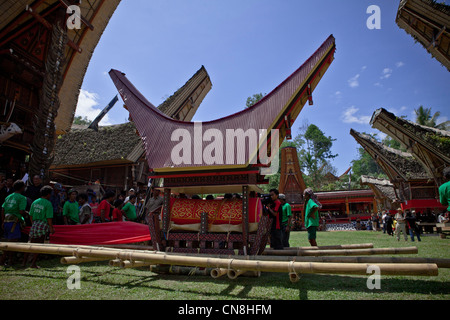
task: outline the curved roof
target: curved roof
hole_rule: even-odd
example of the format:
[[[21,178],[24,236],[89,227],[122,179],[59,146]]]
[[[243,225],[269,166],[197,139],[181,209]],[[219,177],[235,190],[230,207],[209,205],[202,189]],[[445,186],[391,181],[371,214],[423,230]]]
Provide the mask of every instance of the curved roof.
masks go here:
[[[183,122],[172,119],[160,111],[143,96],[133,85],[122,72],[115,70],[110,70],[110,75],[130,113],[142,138],[146,150],[149,167],[156,172],[171,171],[208,169],[245,168],[255,160],[259,148],[253,144],[253,148],[246,148],[246,143],[234,145],[234,133],[242,138],[246,132],[253,140],[252,132],[260,136],[260,130],[280,129],[280,139],[284,139],[286,127],[286,122],[293,122],[298,115],[332,61],[335,50],[335,38],[331,35],[309,59],[282,83],[254,106],[237,113],[221,119],[202,123]],[[181,142],[186,142],[187,148],[182,150],[187,154],[188,161],[177,163],[173,161],[172,153]],[[204,141],[203,133],[207,132],[215,137],[222,137],[222,141]],[[203,152],[212,148],[214,144],[214,159],[204,159]],[[178,136],[172,135],[184,133],[183,140]]]

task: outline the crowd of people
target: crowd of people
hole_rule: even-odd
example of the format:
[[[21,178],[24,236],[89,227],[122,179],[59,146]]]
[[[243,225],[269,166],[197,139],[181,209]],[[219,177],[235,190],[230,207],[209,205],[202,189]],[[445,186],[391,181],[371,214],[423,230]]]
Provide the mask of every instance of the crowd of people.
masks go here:
[[[23,241],[22,229],[26,226],[31,227],[27,239],[33,243],[43,243],[48,235],[54,233],[54,225],[76,225],[128,221],[134,222],[149,223],[149,219],[158,219],[164,202],[159,190],[152,188],[149,197],[146,202],[146,210],[141,210],[147,193],[138,193],[133,189],[118,194],[109,190],[99,199],[94,191],[89,189],[84,193],[79,193],[74,188],[65,193],[64,187],[57,183],[53,186],[44,186],[40,177],[36,175],[32,179],[32,183],[27,186],[23,180],[14,181],[10,178],[0,177],[0,191],[1,223],[0,236],[8,241]],[[449,223],[450,199],[450,169],[446,168],[444,174],[448,182],[442,185],[439,190],[441,203],[449,206],[448,211],[438,215],[429,210],[423,213],[412,210],[383,211],[378,213],[372,213],[368,226],[369,230],[381,231],[400,240],[402,234],[405,241],[410,237],[412,242],[416,239],[421,242],[420,235],[424,232],[433,232],[432,223]],[[295,226],[295,221],[290,204],[286,202],[286,197],[276,189],[272,189],[268,198],[263,203],[264,208],[263,212],[271,218],[270,245],[272,249],[282,249],[289,246],[289,238],[290,232]],[[308,188],[303,192],[304,204],[303,208],[304,216],[304,226],[308,232],[308,240],[312,246],[317,246],[316,234],[320,227],[320,211],[322,207],[312,189]],[[240,198],[239,194],[225,194],[223,198]],[[1,257],[0,264],[3,264],[8,257],[8,252]],[[36,267],[36,255],[32,259],[32,267]],[[428,225],[421,226],[417,222],[432,222]],[[256,197],[261,196],[251,192],[249,197]],[[214,196],[210,195],[205,200],[213,200]],[[194,194],[191,199],[202,199]],[[180,199],[187,196],[179,195]]]
[[[408,241],[408,234],[413,242],[416,236],[418,241],[421,241],[420,235],[425,232],[432,233],[434,232],[434,223],[449,223],[449,212],[443,212],[437,215],[433,212],[428,211],[427,213],[417,212],[414,210],[405,209],[407,210],[398,209],[389,211],[385,210],[376,214],[377,213],[372,213],[369,226],[369,230],[378,231],[382,231],[390,236],[395,236],[399,242],[402,234],[405,241]],[[424,222],[428,224],[420,224]]]
[[[27,186],[25,182],[21,180],[14,181],[10,178],[6,179],[0,175],[0,202],[1,212],[0,237],[12,242],[27,241],[34,243],[44,243],[48,235],[55,232],[54,225],[80,225],[84,224],[129,221],[136,222],[140,221],[138,213],[142,210],[144,194],[137,194],[134,189],[130,189],[127,195],[124,191],[117,195],[114,191],[107,190],[101,199],[97,199],[97,195],[92,189],[88,189],[86,193],[80,193],[73,188],[67,192],[58,182],[52,186],[42,184],[41,178],[37,175],[32,178],[32,183]],[[159,196],[159,191],[155,191],[150,202],[156,211],[155,203],[161,207],[163,199]],[[0,266],[12,259],[11,253],[5,253],[0,260]],[[31,258],[31,266],[36,267],[36,255]],[[29,234],[22,232],[25,227],[29,227]],[[24,263],[29,259],[25,254]]]

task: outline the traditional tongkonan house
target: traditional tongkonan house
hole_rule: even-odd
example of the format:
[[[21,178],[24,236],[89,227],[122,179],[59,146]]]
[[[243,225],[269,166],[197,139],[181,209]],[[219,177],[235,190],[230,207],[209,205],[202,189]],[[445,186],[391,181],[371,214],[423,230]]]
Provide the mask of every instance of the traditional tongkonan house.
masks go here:
[[[53,150],[56,137],[70,131],[83,79],[91,57],[103,32],[120,1],[116,0],[101,1],[87,0],[82,2],[70,0],[8,0],[0,2],[0,123],[1,127],[0,138],[0,171],[16,178],[22,178],[27,171],[30,177],[38,173],[48,181],[48,170],[53,159]],[[75,24],[73,29],[68,29],[75,17],[72,11],[67,12],[70,5],[76,5],[79,11],[76,15],[79,25]]]
[[[396,197],[401,203],[402,208],[441,208],[440,204],[436,199],[437,190],[433,178],[429,173],[411,153],[398,150],[388,147],[365,134],[359,133],[352,129],[350,133],[355,139],[377,163],[388,177],[390,181],[394,186]]]
[[[218,120],[201,123],[184,122],[172,119],[156,108],[136,89],[122,72],[115,70],[110,70],[110,75],[120,94],[142,139],[145,149],[151,178],[160,180],[162,184],[154,186],[164,191],[164,203],[161,216],[155,215],[155,219],[151,218],[149,227],[153,245],[158,250],[168,250],[176,252],[210,252],[230,254],[238,253],[255,255],[263,251],[267,241],[269,222],[267,215],[262,215],[261,199],[253,197],[254,192],[260,191],[258,185],[265,182],[265,175],[272,173],[270,166],[274,154],[278,152],[278,147],[289,133],[291,126],[307,102],[312,103],[312,94],[324,74],[334,59],[335,45],[334,37],[330,36],[306,62],[274,90],[253,106],[240,112]],[[205,200],[199,199],[182,199],[171,197],[175,194],[220,194],[233,192],[242,193],[242,199]]]
[[[301,215],[303,204],[303,192],[306,188],[305,184],[299,163],[297,149],[294,147],[285,147],[281,149],[281,156],[280,160],[281,170],[279,186],[279,192],[286,195],[286,202],[290,204],[294,215]]]
[[[436,59],[450,71],[450,6],[442,2],[431,0],[401,0],[396,19],[397,25],[413,37],[417,41]]]
[[[101,127],[97,130],[89,128],[72,128],[71,132],[61,136],[57,140],[55,148],[55,157],[50,170],[52,179],[67,185],[78,186],[98,182],[105,188],[118,191],[127,190],[132,187],[139,188],[147,185],[148,179],[148,166],[145,156],[145,150],[140,137],[133,122]],[[184,85],[157,108],[171,118],[184,121],[191,121],[206,95],[210,91],[212,84],[206,69],[202,66]]]
[[[367,176],[360,176],[360,184],[368,186],[373,192],[375,196],[378,210],[385,210],[392,211],[398,209],[400,206],[400,202],[397,197],[395,189],[393,184],[387,179],[383,179]]]

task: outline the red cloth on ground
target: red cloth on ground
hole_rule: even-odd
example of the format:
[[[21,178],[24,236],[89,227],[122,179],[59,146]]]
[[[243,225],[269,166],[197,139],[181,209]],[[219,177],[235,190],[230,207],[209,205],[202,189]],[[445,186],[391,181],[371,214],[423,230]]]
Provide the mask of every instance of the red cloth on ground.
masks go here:
[[[79,225],[58,225],[54,226],[55,230],[54,234],[50,236],[50,243],[54,244],[75,245],[100,245],[133,243],[147,241],[151,239],[148,226],[143,224],[131,222],[109,222],[111,223],[106,223]],[[31,228],[24,228],[24,232],[28,234]]]

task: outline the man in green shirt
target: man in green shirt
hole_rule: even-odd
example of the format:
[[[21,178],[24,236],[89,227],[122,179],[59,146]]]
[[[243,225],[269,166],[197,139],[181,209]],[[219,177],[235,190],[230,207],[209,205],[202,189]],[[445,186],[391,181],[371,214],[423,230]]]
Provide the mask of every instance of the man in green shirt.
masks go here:
[[[308,239],[312,247],[313,246],[317,246],[316,237],[317,228],[319,227],[319,210],[321,207],[320,201],[319,203],[317,199],[311,188],[306,188],[303,195],[304,197],[304,223],[306,228],[308,232]]]
[[[29,235],[31,243],[44,243],[48,233],[54,234],[54,229],[52,221],[53,217],[53,205],[49,200],[53,191],[52,187],[48,186],[43,186],[40,191],[41,198],[34,201],[31,206],[29,214],[32,222],[32,226]],[[33,254],[31,268],[38,268],[36,262],[39,254]],[[28,253],[24,257],[24,267],[28,259]]]
[[[76,190],[70,190],[68,195],[69,199],[65,202],[63,209],[63,213],[65,225],[73,225],[80,224],[79,213],[79,205],[77,201],[76,200],[78,193]]]
[[[130,195],[129,198],[128,202],[123,206],[122,211],[124,212],[126,219],[126,221],[136,221],[137,217],[136,212],[136,207],[135,205],[137,197],[133,194],[134,195]]]
[[[25,191],[25,183],[19,179],[18,181],[14,182],[13,187],[14,192],[8,196],[2,206],[1,217],[1,226],[4,232],[4,238],[6,238],[8,242],[18,242],[21,238],[21,224],[24,224],[24,217],[26,214],[25,210],[27,205],[27,198],[21,194]],[[12,252],[4,252],[0,260],[0,265],[4,265],[7,258],[9,264],[12,264],[13,254]]]
[[[13,184],[14,193],[10,194],[5,200],[2,206],[2,226],[4,230],[5,234],[5,238],[12,241],[18,241],[21,236],[21,225],[24,221],[25,211],[27,203],[26,197],[22,195],[25,189],[25,184],[22,180],[18,180]]]
[[[281,222],[282,238],[283,247],[287,248],[290,247],[289,243],[290,231],[292,216],[292,210],[290,204],[286,202],[286,198],[284,194],[279,194],[279,199],[281,203],[282,207],[282,218]]]
[[[447,212],[450,212],[450,167],[446,167],[443,172],[444,177],[447,181],[446,183],[442,184],[439,188],[439,193],[440,203],[445,206],[449,206],[447,208]]]

